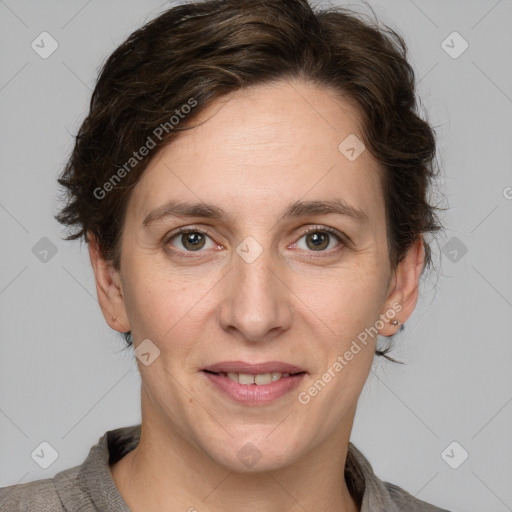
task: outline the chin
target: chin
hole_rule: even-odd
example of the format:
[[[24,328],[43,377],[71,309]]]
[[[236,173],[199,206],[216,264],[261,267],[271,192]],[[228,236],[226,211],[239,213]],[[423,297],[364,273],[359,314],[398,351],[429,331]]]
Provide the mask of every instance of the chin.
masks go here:
[[[298,441],[288,435],[284,435],[273,437],[266,430],[262,435],[235,437],[220,441],[213,446],[204,447],[213,460],[227,469],[240,473],[252,473],[277,470],[290,465],[298,458],[299,454],[296,448]]]

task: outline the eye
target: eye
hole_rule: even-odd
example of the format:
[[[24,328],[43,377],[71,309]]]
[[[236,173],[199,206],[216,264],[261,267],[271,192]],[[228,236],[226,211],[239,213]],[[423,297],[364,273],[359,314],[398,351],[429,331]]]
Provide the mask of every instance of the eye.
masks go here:
[[[214,242],[207,231],[190,227],[182,227],[171,233],[165,240],[165,245],[171,245],[175,253],[198,253],[203,249],[214,248],[222,248],[222,246]],[[332,245],[333,238],[337,239],[341,246],[346,245],[344,234],[333,228],[322,226],[312,226],[305,231],[298,242],[294,243],[291,247],[296,248],[310,252],[331,252],[326,250]],[[300,241],[305,237],[305,247],[300,247]],[[208,241],[210,241],[210,245],[208,248]]]
[[[305,250],[316,252],[327,252],[326,250],[331,244],[334,237],[343,245],[344,237],[342,233],[333,228],[318,226],[311,227],[304,233],[299,241],[305,237]],[[300,243],[296,242],[292,247],[297,247]],[[304,247],[299,247],[297,248],[304,249]]]
[[[171,244],[174,248],[180,249],[176,252],[201,252],[201,249],[206,248],[208,239],[211,241],[210,248],[219,247],[219,244],[214,243],[206,231],[193,228],[180,228],[168,236],[165,242],[165,245]]]

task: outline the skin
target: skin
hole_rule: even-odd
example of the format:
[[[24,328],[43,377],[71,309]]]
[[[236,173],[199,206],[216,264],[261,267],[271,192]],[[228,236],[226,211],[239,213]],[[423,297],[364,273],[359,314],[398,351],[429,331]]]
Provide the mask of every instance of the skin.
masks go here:
[[[357,401],[373,363],[376,338],[369,338],[367,345],[307,404],[300,403],[296,396],[318,380],[361,332],[399,304],[402,309],[393,317],[403,324],[415,309],[424,255],[420,237],[394,272],[390,267],[386,234],[384,200],[376,162],[368,150],[350,162],[337,147],[350,134],[360,134],[359,112],[328,89],[297,81],[282,81],[237,92],[210,105],[193,124],[200,125],[180,136],[156,154],[131,194],[121,241],[121,268],[118,273],[103,257],[93,236],[88,239],[100,306],[109,326],[120,332],[131,330],[135,346],[149,338],[161,354],[147,367],[137,359],[141,380],[142,433],[139,446],[110,468],[123,499],[133,511],[240,511],[359,510],[346,485],[343,472]],[[299,388],[264,406],[241,405],[221,395],[199,370],[226,359],[259,362],[275,360],[295,364],[308,372]],[[204,218],[167,218],[145,229],[141,224],[147,214],[171,199],[213,203],[233,214],[233,221]],[[359,224],[341,214],[314,215],[278,221],[287,204],[299,200],[327,200],[339,198],[367,213],[368,223]],[[303,231],[312,226],[335,228],[351,239],[347,245],[330,234],[319,251]],[[166,243],[166,237],[181,226],[210,232],[198,253],[181,234]],[[240,257],[235,248],[251,235],[264,251],[250,264]],[[249,468],[236,455],[250,441],[262,455],[256,464]],[[378,333],[388,337],[397,331],[388,319]],[[179,257],[187,252],[195,258]]]

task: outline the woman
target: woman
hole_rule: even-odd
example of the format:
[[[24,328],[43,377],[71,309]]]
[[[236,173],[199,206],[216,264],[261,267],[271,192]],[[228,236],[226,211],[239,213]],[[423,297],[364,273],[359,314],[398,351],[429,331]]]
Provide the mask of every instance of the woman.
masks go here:
[[[68,202],[56,218],[76,230],[67,239],[84,238],[88,242],[100,306],[109,326],[122,333],[134,348],[141,377],[142,424],[108,431],[81,465],[58,473],[54,478],[4,488],[0,492],[1,510],[204,511],[441,511],[377,477],[361,452],[349,441],[357,403],[375,355],[389,357],[377,343],[377,335],[392,337],[411,316],[417,302],[419,280],[432,259],[424,235],[440,229],[435,210],[425,198],[434,172],[435,139],[431,127],[416,114],[414,78],[401,37],[389,29],[381,29],[340,8],[314,12],[305,0],[210,0],[174,7],[135,32],[107,59],[91,99],[90,112],[79,131],[73,153],[59,181],[68,191]]]

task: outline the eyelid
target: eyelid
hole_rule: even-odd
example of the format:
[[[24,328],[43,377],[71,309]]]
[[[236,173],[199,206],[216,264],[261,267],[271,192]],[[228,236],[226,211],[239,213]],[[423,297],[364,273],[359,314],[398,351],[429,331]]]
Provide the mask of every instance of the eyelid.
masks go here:
[[[334,228],[326,226],[319,225],[315,225],[308,228],[302,233],[301,237],[311,232],[321,231],[328,232],[328,233],[336,235],[342,242],[346,242],[346,241],[348,237],[342,232]]]
[[[171,239],[175,236],[182,233],[193,232],[199,232],[203,234],[205,234],[211,237],[210,231],[206,228],[202,227],[197,227],[193,225],[189,225],[191,226],[186,226],[178,228],[172,231],[167,238],[167,241]]]

